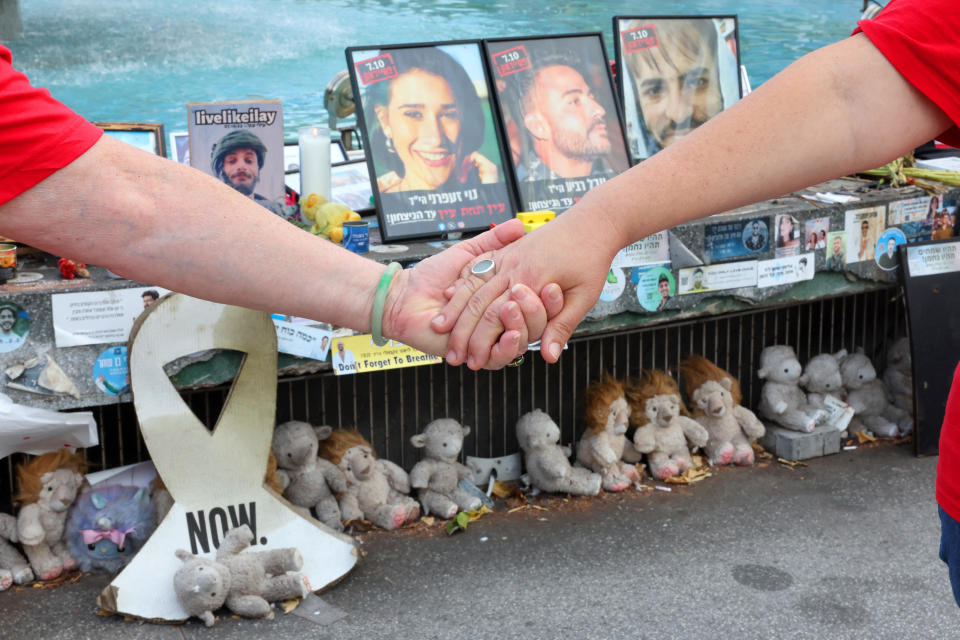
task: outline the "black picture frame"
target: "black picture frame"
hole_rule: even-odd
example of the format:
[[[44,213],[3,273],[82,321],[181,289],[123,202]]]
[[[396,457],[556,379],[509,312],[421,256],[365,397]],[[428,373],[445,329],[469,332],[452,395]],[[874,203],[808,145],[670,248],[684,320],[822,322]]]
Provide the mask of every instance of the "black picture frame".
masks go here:
[[[685,132],[701,124],[741,98],[743,93],[740,63],[739,25],[736,14],[711,15],[620,15],[613,18],[617,89],[625,121],[630,156],[634,163],[644,160],[677,139],[676,131]],[[668,63],[661,55],[640,53],[654,51],[668,42],[675,47],[688,46],[684,52],[674,52]],[[678,100],[682,97],[689,102],[689,114],[678,123],[675,116]],[[701,51],[713,52],[712,59],[703,67],[705,52],[691,51],[690,42],[699,42],[707,44]],[[687,73],[664,78],[651,69],[670,65],[677,75],[681,70]],[[711,71],[716,71],[715,83],[709,83]],[[699,107],[699,115],[693,112]]]
[[[93,124],[101,129],[108,135],[128,144],[163,157],[167,155],[163,123],[113,122],[93,122]]]
[[[497,113],[509,142],[510,161],[521,211],[551,210],[559,214],[572,206],[589,190],[630,167],[622,115],[601,32],[579,33],[484,39],[484,48],[496,94]],[[547,75],[538,72],[547,67],[552,69]]]
[[[345,204],[358,213],[368,213],[374,211],[372,181],[369,172],[369,166],[364,158],[351,161],[337,163],[331,167],[331,201],[338,202]]]
[[[452,233],[481,231],[515,216],[517,209],[505,145],[492,94],[492,86],[480,39],[347,47],[345,54],[357,108],[356,113],[370,175],[381,236],[386,241],[424,237],[442,237]],[[413,122],[434,123],[422,137]],[[454,102],[442,102],[447,95]]]

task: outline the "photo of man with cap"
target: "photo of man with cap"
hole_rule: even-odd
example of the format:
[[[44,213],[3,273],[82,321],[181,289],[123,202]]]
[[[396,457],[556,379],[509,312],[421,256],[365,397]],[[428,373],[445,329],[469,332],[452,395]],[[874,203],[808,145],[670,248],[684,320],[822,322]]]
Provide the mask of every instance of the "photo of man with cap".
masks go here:
[[[215,176],[236,190],[252,199],[266,208],[279,215],[283,214],[282,203],[268,198],[256,192],[256,187],[260,180],[260,172],[263,168],[267,152],[267,148],[258,136],[249,130],[240,129],[228,132],[211,147],[211,168]]]

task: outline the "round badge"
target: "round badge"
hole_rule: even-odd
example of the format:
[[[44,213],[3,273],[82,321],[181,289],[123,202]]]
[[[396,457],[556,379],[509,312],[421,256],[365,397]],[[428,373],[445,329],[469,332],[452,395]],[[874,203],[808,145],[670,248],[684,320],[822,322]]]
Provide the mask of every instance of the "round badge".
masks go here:
[[[611,267],[606,277],[606,281],[600,296],[601,301],[610,302],[618,299],[625,289],[626,283],[626,279],[623,270],[617,267]]]
[[[904,233],[898,228],[887,228],[880,236],[875,247],[875,260],[877,264],[882,270],[889,271],[894,269],[898,266],[897,249],[898,246],[906,243],[906,238]]]
[[[101,392],[115,396],[122,395],[130,392],[129,377],[129,372],[126,346],[115,346],[107,349],[98,356],[93,368],[93,375],[94,383]]]

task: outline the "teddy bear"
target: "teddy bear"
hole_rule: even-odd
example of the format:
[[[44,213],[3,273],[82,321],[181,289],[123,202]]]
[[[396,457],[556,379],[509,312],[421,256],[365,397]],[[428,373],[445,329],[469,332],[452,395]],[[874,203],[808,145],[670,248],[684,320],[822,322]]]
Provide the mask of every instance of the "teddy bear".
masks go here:
[[[818,421],[822,419],[824,412],[810,404],[800,385],[805,381],[802,376],[802,367],[792,347],[784,345],[774,345],[763,348],[760,358],[760,367],[756,375],[764,382],[757,411],[761,416],[781,426],[791,430],[808,433],[813,431]]]
[[[342,531],[341,512],[336,495],[347,492],[347,481],[341,470],[331,462],[318,456],[319,442],[329,437],[333,429],[328,426],[314,427],[308,423],[300,421],[289,421],[276,426],[272,441],[272,451],[276,459],[278,468],[276,472],[277,480],[284,486],[283,497],[296,506],[312,509],[323,524],[336,531]]]
[[[558,444],[560,439],[560,429],[547,413],[536,409],[520,417],[515,428],[519,445],[523,452],[526,471],[533,486],[542,491],[557,493],[567,493],[577,495],[597,495],[601,489],[602,479],[600,475],[585,468],[572,466],[569,461],[571,450]]]
[[[468,511],[479,509],[482,501],[459,486],[460,479],[474,480],[470,469],[456,460],[463,446],[464,437],[470,433],[470,426],[462,426],[456,420],[445,418],[434,420],[428,424],[422,433],[413,435],[410,440],[414,447],[424,449],[425,458],[415,465],[409,474],[411,487],[418,490],[418,495],[425,516],[432,513],[450,520],[459,510]]]
[[[79,493],[69,511],[66,529],[67,543],[72,555],[77,559],[79,567],[84,573],[94,571],[116,573],[125,566],[140,549],[156,528],[155,512],[148,488],[128,485],[107,484],[88,487]]]
[[[908,432],[912,426],[912,418],[905,412],[888,401],[883,383],[877,379],[875,369],[870,360],[860,349],[846,356],[839,363],[845,394],[845,401],[853,407],[855,414],[848,427],[848,431],[851,435],[861,431],[868,430],[879,437],[895,437],[900,434]]]
[[[847,351],[843,349],[835,353],[824,353],[814,356],[808,360],[799,382],[802,388],[806,390],[808,403],[813,407],[826,411],[827,407],[825,399],[829,394],[840,400],[843,394],[843,384],[839,364],[842,359],[847,355]]]
[[[912,416],[914,412],[913,401],[913,385],[911,353],[909,339],[905,337],[901,337],[893,342],[887,352],[887,366],[884,370],[883,381],[889,398],[895,406]]]
[[[712,464],[752,465],[754,461],[754,454],[751,443],[765,434],[765,427],[750,410],[740,404],[742,397],[739,384],[731,374],[699,355],[691,355],[679,366],[684,379],[686,393],[694,407],[694,418],[707,430],[709,437],[705,450]]]
[[[384,529],[391,530],[416,520],[420,513],[419,503],[409,496],[410,482],[408,474],[395,463],[377,458],[371,444],[356,430],[337,429],[332,432],[329,437],[321,442],[320,455],[335,464],[343,472],[347,482],[347,490],[341,499],[341,511],[345,521],[361,517]]]
[[[687,444],[702,448],[708,443],[709,435],[704,427],[690,417],[682,402],[678,386],[671,376],[665,372],[656,370],[642,371],[640,378],[625,384],[626,395],[630,408],[630,422],[635,428],[633,443],[635,449],[646,454],[651,474],[660,480],[679,475],[694,465]]]
[[[271,602],[305,597],[311,589],[306,577],[298,572],[304,563],[300,552],[293,547],[254,552],[245,551],[254,537],[251,528],[245,524],[228,530],[216,554],[216,560],[198,557],[182,549],[175,551],[176,555],[183,563],[174,574],[174,590],[178,601],[188,613],[201,619],[207,627],[212,626],[216,619],[213,612],[225,604],[234,613],[244,617],[273,619],[274,614]]]
[[[34,579],[34,574],[26,560],[11,543],[18,543],[17,519],[10,514],[0,513],[0,591],[6,590],[14,584],[24,584],[30,582]]]
[[[64,533],[68,509],[76,497],[78,491],[85,481],[83,474],[85,463],[81,456],[68,450],[60,450],[39,456],[24,465],[18,467],[19,492],[15,500],[22,504],[17,521],[17,535],[37,578],[43,581],[55,579],[64,571],[76,568],[78,564],[66,545]]]
[[[601,474],[603,489],[610,492],[621,491],[642,479],[635,465],[643,457],[625,437],[630,415],[622,383],[605,373],[601,380],[588,385],[583,396],[586,428],[577,446],[577,464]]]

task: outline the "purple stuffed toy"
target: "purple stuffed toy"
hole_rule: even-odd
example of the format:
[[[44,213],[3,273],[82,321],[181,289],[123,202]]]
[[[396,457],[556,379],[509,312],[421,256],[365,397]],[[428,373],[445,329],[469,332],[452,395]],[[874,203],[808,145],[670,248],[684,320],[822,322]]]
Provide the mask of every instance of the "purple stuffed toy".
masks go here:
[[[83,572],[119,572],[141,548],[156,526],[148,488],[123,485],[109,485],[100,487],[89,487],[80,493],[72,507],[66,524],[65,533],[70,550]]]

